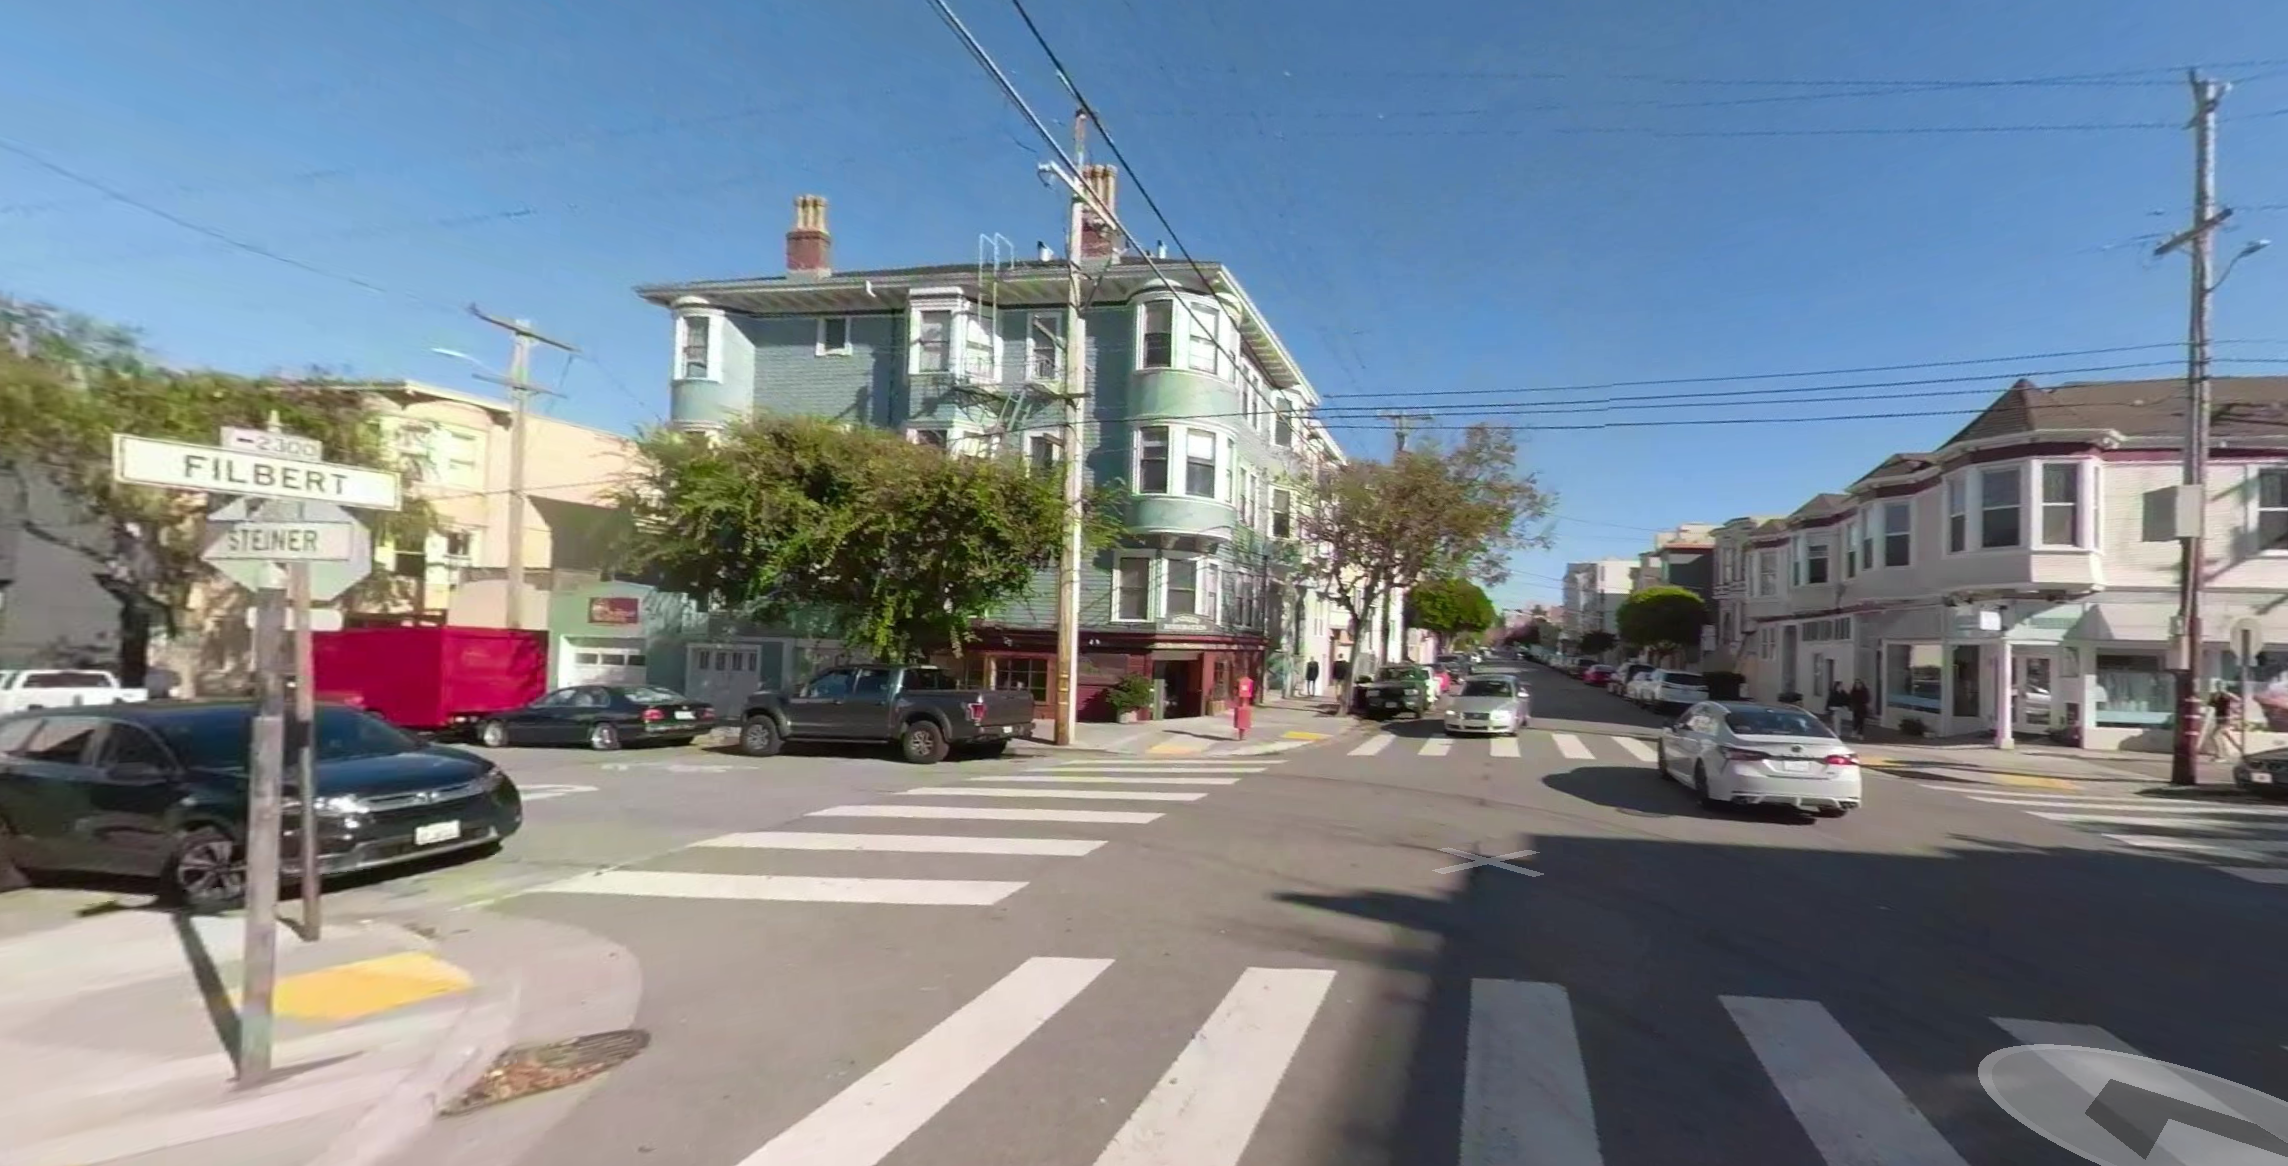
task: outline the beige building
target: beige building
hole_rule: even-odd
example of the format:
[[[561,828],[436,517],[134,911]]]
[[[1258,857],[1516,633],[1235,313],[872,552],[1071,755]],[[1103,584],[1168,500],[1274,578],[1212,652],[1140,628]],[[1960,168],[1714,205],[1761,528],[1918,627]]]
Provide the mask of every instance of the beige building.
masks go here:
[[[506,575],[512,515],[512,411],[508,401],[411,381],[373,388],[367,395],[391,449],[403,460],[408,492],[430,504],[438,523],[423,545],[378,548],[376,568],[392,577],[392,599],[374,612],[467,626],[508,626]],[[526,417],[523,627],[538,629],[548,626],[548,592],[596,581],[607,561],[615,527],[610,495],[630,468],[634,445],[629,437],[544,415],[536,409]]]

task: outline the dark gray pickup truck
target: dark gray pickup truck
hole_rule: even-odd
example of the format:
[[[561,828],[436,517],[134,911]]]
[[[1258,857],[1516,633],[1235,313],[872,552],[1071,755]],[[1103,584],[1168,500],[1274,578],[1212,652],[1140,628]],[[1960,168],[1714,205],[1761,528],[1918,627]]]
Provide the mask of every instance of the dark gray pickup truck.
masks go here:
[[[794,692],[759,691],[746,702],[738,749],[748,756],[775,756],[787,740],[896,743],[906,761],[932,765],[956,751],[978,756],[998,756],[1012,739],[1032,736],[1034,711],[1031,693],[1021,689],[995,691],[961,687],[953,676],[938,667],[861,665],[825,670]]]

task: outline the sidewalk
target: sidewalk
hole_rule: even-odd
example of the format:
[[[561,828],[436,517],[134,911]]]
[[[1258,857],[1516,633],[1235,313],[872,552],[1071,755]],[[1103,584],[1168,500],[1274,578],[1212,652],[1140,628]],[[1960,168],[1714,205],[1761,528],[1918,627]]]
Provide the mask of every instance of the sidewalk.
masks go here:
[[[84,1166],[130,1159],[139,1166],[292,1166],[370,1163],[422,1134],[443,1104],[468,1089],[507,1045],[519,1017],[518,977],[479,944],[479,975],[455,962],[461,938],[432,939],[405,927],[373,922],[331,923],[321,941],[309,944],[281,926],[272,1076],[265,1083],[242,1091],[232,1081],[243,921],[235,917],[196,918],[130,908],[0,941],[0,1137],[0,1166]]]
[[[1253,709],[1253,725],[1245,741],[1238,738],[1230,714],[1127,724],[1086,722],[1076,724],[1073,745],[1053,746],[1054,722],[1036,721],[1035,739],[1015,742],[1016,752],[1028,756],[1054,756],[1081,752],[1160,756],[1252,756],[1291,750],[1352,731],[1357,723],[1351,718],[1334,712],[1331,701],[1273,699]]]
[[[2167,755],[2073,749],[2043,741],[2023,741],[2011,750],[1996,748],[1986,736],[1934,740],[1909,736],[1871,725],[1864,739],[1853,738],[1865,766],[1909,776],[2044,788],[2075,788],[2080,784],[2164,784],[2169,781],[2171,761]],[[2198,785],[2230,787],[2232,763],[2203,759],[2198,766]]]

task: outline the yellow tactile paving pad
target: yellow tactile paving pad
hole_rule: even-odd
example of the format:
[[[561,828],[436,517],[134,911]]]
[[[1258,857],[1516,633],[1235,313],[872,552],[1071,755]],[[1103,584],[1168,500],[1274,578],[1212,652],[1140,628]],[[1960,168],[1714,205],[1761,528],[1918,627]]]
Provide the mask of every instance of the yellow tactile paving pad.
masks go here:
[[[475,982],[464,969],[421,952],[404,952],[284,977],[275,985],[273,1007],[278,1016],[317,1021],[342,1021],[353,1020],[471,989]]]

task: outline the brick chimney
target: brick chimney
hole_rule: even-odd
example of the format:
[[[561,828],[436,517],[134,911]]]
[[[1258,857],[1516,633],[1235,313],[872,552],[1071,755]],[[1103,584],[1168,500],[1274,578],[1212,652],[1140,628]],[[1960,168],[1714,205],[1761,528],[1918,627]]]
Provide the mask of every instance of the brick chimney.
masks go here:
[[[805,194],[795,198],[795,223],[786,236],[786,261],[789,274],[819,277],[832,275],[832,239],[827,227],[827,200],[822,196]]]
[[[1118,258],[1123,250],[1117,230],[1095,213],[1083,207],[1080,258],[1084,260]],[[1082,167],[1081,178],[1083,184],[1107,210],[1117,213],[1116,198],[1116,169],[1108,164],[1092,164]]]

